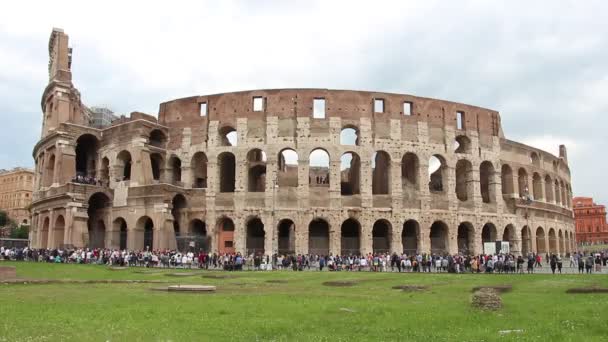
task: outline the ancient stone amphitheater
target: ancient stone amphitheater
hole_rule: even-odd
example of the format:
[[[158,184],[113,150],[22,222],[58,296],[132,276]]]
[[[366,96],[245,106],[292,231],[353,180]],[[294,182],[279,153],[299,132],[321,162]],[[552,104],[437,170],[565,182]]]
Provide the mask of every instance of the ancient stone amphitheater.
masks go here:
[[[139,249],[204,249],[212,252],[340,254],[382,252],[482,253],[485,242],[505,241],[514,254],[536,251],[567,253],[575,247],[571,199],[570,175],[565,146],[560,146],[560,157],[504,138],[498,111],[452,102],[392,93],[319,89],[290,89],[256,90],[183,98],[160,104],[158,117],[135,112],[101,128],[92,128],[89,108],[85,107],[71,81],[71,51],[66,34],[55,28],[49,43],[49,83],[44,92],[41,105],[44,116],[42,136],[32,152],[37,164],[31,242],[34,247],[99,247]],[[83,184],[73,178],[78,175],[96,178],[97,184]]]

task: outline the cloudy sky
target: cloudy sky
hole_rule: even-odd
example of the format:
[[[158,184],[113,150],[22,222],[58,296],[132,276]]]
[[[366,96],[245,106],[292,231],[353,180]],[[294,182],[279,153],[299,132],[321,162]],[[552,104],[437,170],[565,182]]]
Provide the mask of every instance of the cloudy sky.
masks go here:
[[[0,15],[0,120],[3,130],[0,152],[0,167],[33,166],[31,151],[40,134],[41,122],[40,97],[47,81],[48,40],[52,27],[62,27],[69,35],[73,53],[73,78],[87,105],[107,105],[119,114],[140,111],[157,114],[159,102],[185,96],[259,88],[310,87],[388,91],[438,98],[488,107],[500,111],[506,136],[556,154],[560,143],[567,144],[575,194],[591,196],[608,205],[608,188],[604,179],[607,170],[608,78],[608,2],[604,1],[520,1],[418,1],[372,2],[343,1],[220,1],[213,3],[198,1],[153,2],[101,1],[93,3],[86,1],[13,1],[4,5]]]

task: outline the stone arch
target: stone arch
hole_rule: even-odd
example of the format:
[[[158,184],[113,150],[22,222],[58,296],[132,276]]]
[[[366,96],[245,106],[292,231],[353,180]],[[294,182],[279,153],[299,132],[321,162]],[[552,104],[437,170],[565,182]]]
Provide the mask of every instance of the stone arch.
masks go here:
[[[456,186],[455,190],[457,197],[460,201],[467,201],[472,198],[473,190],[473,170],[471,162],[465,159],[460,159],[457,163],[455,168],[456,178]]]
[[[330,180],[330,175],[329,171],[330,163],[330,156],[328,152],[324,149],[320,148],[315,148],[310,152],[309,159],[309,186],[314,187],[322,187],[329,188]]]
[[[222,127],[218,130],[220,138],[220,145],[223,146],[237,146],[238,144],[238,137],[237,130],[231,126],[226,125]]]
[[[482,231],[481,238],[482,236],[482,244],[490,242],[494,243],[497,239],[497,231],[496,227],[493,223],[489,222],[483,226]]]
[[[538,172],[534,172],[533,177],[533,196],[534,200],[541,200],[543,196],[542,195],[542,179]]]
[[[186,199],[184,195],[180,194],[176,194],[172,199],[171,203],[172,205],[171,214],[173,218],[173,223],[174,233],[176,237],[184,234],[181,228],[182,224],[186,220],[188,204]]]
[[[309,224],[309,233],[308,248],[309,254],[316,255],[329,255],[329,248],[330,230],[328,222],[324,219],[320,218],[314,218]]]
[[[547,251],[545,241],[545,235],[544,230],[543,228],[539,226],[536,231],[536,239],[537,253],[541,254],[542,253],[547,253]]]
[[[167,138],[163,131],[159,129],[154,129],[150,132],[148,140],[149,141],[149,145],[156,147],[165,149],[166,148]]]
[[[265,234],[264,225],[260,218],[257,217],[253,217],[246,221],[246,251],[247,255],[253,254],[256,255],[263,255],[265,251],[264,246]]]
[[[561,194],[560,192],[561,202],[562,206],[565,206],[566,207],[568,202],[567,199],[566,187],[565,186],[564,181],[560,179],[560,186]]]
[[[545,179],[545,201],[548,202],[554,202],[555,198],[554,200],[553,182],[550,176],[546,174]]]
[[[290,219],[283,219],[279,221],[277,227],[278,249],[278,254],[282,255],[286,255],[295,254],[295,239],[296,235],[295,228],[295,223]]]
[[[342,128],[340,135],[340,144],[343,145],[358,146],[359,144],[359,131],[357,127],[353,125],[347,125]]]
[[[360,255],[361,237],[361,225],[356,219],[352,218],[348,218],[342,223],[341,228],[341,248],[340,255]]]
[[[558,251],[557,242],[558,244],[556,233],[554,228],[550,228],[548,233],[549,245],[549,253],[552,254],[556,254]]]
[[[228,217],[224,216],[217,220],[217,226],[216,233],[217,231],[218,251],[220,254],[229,253],[235,253],[234,239],[235,227],[233,220]]]
[[[429,235],[430,239],[431,251],[432,254],[447,254],[449,250],[449,229],[446,223],[442,221],[435,221],[431,226]]]
[[[457,239],[458,249],[458,253],[465,255],[470,255],[474,253],[475,249],[474,245],[475,243],[475,229],[473,224],[469,222],[463,222],[458,226]]]
[[[511,167],[507,164],[503,164],[501,170],[501,177],[502,191],[503,195],[509,195],[514,193],[513,177],[513,173]]]
[[[108,195],[102,192],[98,192],[90,196],[88,202],[88,208],[87,210],[88,218],[87,222],[89,237],[88,245],[92,248],[105,248],[105,236],[106,234],[105,219],[111,206],[111,201]]]
[[[341,168],[340,166],[341,174],[341,195],[346,196],[360,194],[360,170],[361,164],[360,157],[354,152],[348,152],[344,153],[341,157]]]
[[[388,220],[380,219],[375,222],[372,228],[372,250],[374,254],[383,253],[389,253],[391,250],[392,228],[391,224]]]
[[[136,247],[140,250],[154,250],[154,222],[150,217],[146,216],[141,216],[138,220],[136,224],[137,232],[137,241],[138,243]]]
[[[250,150],[247,154],[247,190],[250,192],[264,192],[266,185],[266,164],[267,160],[265,152],[257,148],[255,148]]]
[[[48,187],[52,185],[55,179],[55,163],[56,161],[55,154],[50,154],[46,168],[46,172],[43,178],[47,179],[44,183],[44,185]]]
[[[460,153],[464,154],[465,153],[470,154],[472,149],[471,146],[471,140],[465,135],[458,135],[460,136],[456,136],[454,143],[454,153]]]
[[[154,153],[150,154],[150,159],[152,171],[152,174],[153,180],[159,181],[164,179],[164,170],[165,172],[164,164],[164,160],[163,156],[159,153]]]
[[[115,168],[117,171],[116,176],[118,181],[130,180],[131,176],[131,170],[132,160],[130,152],[126,150],[122,150],[124,151],[119,152],[116,159],[116,163]]]
[[[188,237],[184,239],[178,239],[178,250],[188,250],[188,249],[196,251],[209,251],[210,244],[210,240],[208,234],[206,224],[203,220],[196,218],[190,221],[188,225]]]
[[[532,247],[531,232],[529,227],[528,226],[524,226],[521,231],[521,239],[522,243],[521,250],[522,255],[526,255],[532,252]]]
[[[419,190],[419,183],[418,179],[419,167],[419,159],[415,153],[408,152],[403,155],[402,159],[401,168],[401,174],[403,193],[408,199],[412,199],[416,197],[416,191]]]
[[[219,188],[220,192],[235,192],[235,187],[236,163],[234,154],[230,152],[222,152],[218,157],[218,170]]]
[[[278,157],[278,166],[277,179],[279,187],[297,187],[299,183],[298,176],[299,157],[296,151],[290,148],[285,148],[279,152]]]
[[[432,155],[429,160],[429,191],[432,193],[445,193],[445,187],[447,184],[447,176],[448,168],[447,163],[444,157],[438,154]]]
[[[115,235],[114,241],[118,241],[118,248],[121,250],[127,250],[128,233],[128,229],[126,219],[119,217],[113,220],[113,231]]]
[[[403,253],[405,253],[408,255],[415,255],[418,251],[418,242],[420,238],[420,224],[415,220],[411,219],[404,222],[401,236]]]
[[[521,198],[525,198],[527,197],[529,193],[528,188],[528,174],[525,168],[520,168],[518,171],[518,185],[519,197]]]
[[[206,154],[200,151],[194,154],[191,161],[192,177],[192,188],[207,188],[207,172],[208,160]]]
[[[40,238],[39,247],[45,249],[43,248],[48,248],[50,247],[48,243],[50,225],[50,221],[49,217],[45,217],[43,221],[43,224],[41,228]]]
[[[59,215],[56,219],[53,228],[53,235],[54,239],[52,248],[62,248],[64,244],[65,222],[64,216],[63,215]]]
[[[530,160],[531,164],[535,166],[536,167],[540,167],[540,159],[539,155],[535,152],[533,150],[530,155]]]
[[[171,175],[171,183],[175,185],[180,185],[180,184],[182,180],[182,171],[181,173],[182,164],[181,160],[178,156],[174,155],[172,155],[169,159],[169,168]]]
[[[372,159],[372,194],[390,194],[391,160],[390,155],[384,151],[377,151],[374,155]]]
[[[480,166],[480,189],[483,203],[491,203],[495,202],[496,194],[496,189],[495,170],[493,164],[489,161],[483,161]]]
[[[88,134],[82,134],[76,141],[76,146],[75,151],[76,157],[75,164],[76,170],[75,168],[76,175],[90,177],[96,177],[96,164],[98,155],[99,141],[94,135]]]
[[[505,226],[502,236],[502,241],[509,242],[509,247],[510,253],[513,253],[516,248],[515,249],[516,239],[516,234],[515,227],[511,224],[509,224]]]

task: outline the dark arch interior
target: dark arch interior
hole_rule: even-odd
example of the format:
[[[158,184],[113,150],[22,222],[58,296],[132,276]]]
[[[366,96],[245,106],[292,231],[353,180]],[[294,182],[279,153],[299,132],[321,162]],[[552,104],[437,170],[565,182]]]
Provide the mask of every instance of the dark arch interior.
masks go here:
[[[291,254],[295,253],[295,226],[293,221],[287,219],[280,222],[278,228],[278,253],[284,255]]]
[[[473,226],[469,223],[461,223],[458,227],[457,237],[458,249],[459,253],[466,255],[470,254],[472,251],[472,246],[474,237],[474,233]]]
[[[97,156],[98,144],[97,138],[89,134],[85,134],[78,138],[76,145],[76,175],[82,176],[95,177]]]
[[[316,255],[329,255],[329,227],[328,223],[324,220],[320,219],[316,219],[311,221],[309,225],[309,253]]]
[[[440,221],[437,221],[432,224],[430,231],[431,249],[431,253],[436,254],[446,254],[448,251],[448,243],[447,239],[448,235],[448,229],[446,224]]]
[[[360,224],[356,220],[352,219],[348,219],[342,223],[341,230],[341,255],[358,255],[360,252]]]
[[[247,235],[246,248],[248,254],[264,254],[264,240],[265,236],[264,225],[259,218],[252,218],[247,224]]]
[[[413,255],[417,252],[418,248],[419,223],[414,220],[409,220],[404,223],[402,233],[402,244],[403,252],[409,255]]]
[[[373,253],[390,253],[390,248],[391,228],[389,223],[383,220],[379,220],[374,223],[372,230],[372,236],[373,240],[372,243],[372,247]]]
[[[220,188],[220,192],[234,192],[235,188],[235,166],[236,168],[235,160],[235,156],[231,153],[224,152],[218,157],[219,167]]]

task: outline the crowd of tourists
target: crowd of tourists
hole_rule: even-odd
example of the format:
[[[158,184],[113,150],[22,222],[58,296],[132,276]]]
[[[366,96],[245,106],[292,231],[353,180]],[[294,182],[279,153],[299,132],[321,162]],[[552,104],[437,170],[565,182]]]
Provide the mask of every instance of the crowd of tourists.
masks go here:
[[[83,184],[94,185],[102,186],[102,180],[98,179],[94,177],[79,174],[75,176],[74,176],[71,181],[73,183]]]
[[[604,252],[593,254],[576,253],[563,257],[558,254],[546,254],[544,259],[540,254],[531,253],[526,256],[515,256],[511,254],[483,255],[474,256],[430,254],[422,253],[415,254],[379,253],[375,254],[342,256],[338,255],[283,255],[275,254],[271,256],[258,254],[243,255],[239,253],[225,254],[198,252],[181,252],[172,250],[154,251],[135,251],[104,249],[50,249],[10,248],[0,247],[0,259],[9,260],[57,263],[98,264],[113,266],[174,268],[198,268],[233,271],[248,270],[285,270],[302,271],[306,270],[395,272],[499,273],[533,273],[547,266],[554,273],[561,273],[567,262],[570,269],[578,269],[578,273],[601,273],[608,260],[608,253]]]

